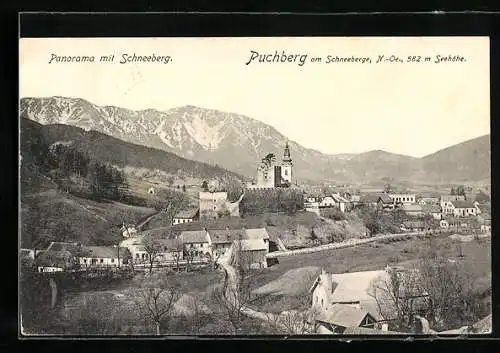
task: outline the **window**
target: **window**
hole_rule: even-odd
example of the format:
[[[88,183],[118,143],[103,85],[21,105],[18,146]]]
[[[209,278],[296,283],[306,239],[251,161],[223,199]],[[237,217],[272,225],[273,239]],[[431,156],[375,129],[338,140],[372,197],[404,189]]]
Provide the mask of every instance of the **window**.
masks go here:
[[[286,168],[284,171],[284,175],[287,176],[288,174],[288,172]]]
[[[86,264],[87,263],[87,259],[85,259],[82,261]]]
[[[100,259],[100,263],[103,263],[104,262],[103,259]]]
[[[114,263],[115,261],[115,259],[113,257],[111,260],[111,263]]]
[[[324,306],[324,302],[322,298],[321,300],[321,306],[323,307]]]

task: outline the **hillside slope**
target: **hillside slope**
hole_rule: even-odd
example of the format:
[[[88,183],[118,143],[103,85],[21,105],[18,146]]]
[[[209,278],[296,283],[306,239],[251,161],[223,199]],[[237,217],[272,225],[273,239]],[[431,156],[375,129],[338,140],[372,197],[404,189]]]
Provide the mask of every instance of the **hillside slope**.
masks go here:
[[[110,163],[121,168],[129,167],[142,168],[152,170],[159,170],[169,174],[180,175],[188,177],[197,177],[201,179],[210,179],[214,178],[221,179],[242,179],[239,175],[222,168],[182,158],[171,153],[139,145],[132,144],[95,131],[88,131],[72,126],[59,124],[53,125],[41,125],[27,119],[21,119],[21,141],[33,140],[33,136],[39,136],[49,145],[59,142],[71,143],[91,158],[97,160]],[[33,154],[21,149],[22,156]],[[36,153],[36,144],[34,148]]]

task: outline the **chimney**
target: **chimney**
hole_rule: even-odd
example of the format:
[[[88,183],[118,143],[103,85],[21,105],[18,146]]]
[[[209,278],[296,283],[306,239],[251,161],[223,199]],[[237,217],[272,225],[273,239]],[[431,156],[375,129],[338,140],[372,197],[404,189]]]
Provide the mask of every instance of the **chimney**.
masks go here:
[[[206,232],[207,232],[207,228],[205,227],[202,229]]]

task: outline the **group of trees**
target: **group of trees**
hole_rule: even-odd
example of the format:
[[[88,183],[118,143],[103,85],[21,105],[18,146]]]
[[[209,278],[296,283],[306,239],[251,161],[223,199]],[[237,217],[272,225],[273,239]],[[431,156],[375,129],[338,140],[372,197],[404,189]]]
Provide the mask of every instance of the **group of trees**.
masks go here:
[[[243,214],[254,215],[273,212],[284,212],[288,214],[293,214],[297,211],[303,209],[304,205],[304,200],[303,195],[300,191],[292,189],[274,189],[270,190],[247,190],[243,199],[240,205],[240,210]]]
[[[456,187],[451,187],[450,195],[460,195],[465,197],[466,195],[465,191],[465,187],[463,186],[458,186]]]

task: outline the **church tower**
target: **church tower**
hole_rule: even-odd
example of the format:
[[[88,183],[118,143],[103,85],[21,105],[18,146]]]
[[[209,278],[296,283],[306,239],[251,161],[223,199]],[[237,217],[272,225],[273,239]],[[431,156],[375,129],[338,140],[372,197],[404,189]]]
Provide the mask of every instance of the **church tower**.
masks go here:
[[[293,181],[292,176],[292,168],[293,164],[290,155],[289,145],[287,140],[285,147],[282,164],[281,167],[281,174],[282,180],[288,182],[291,186]]]

